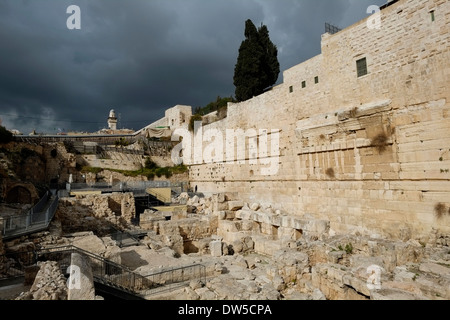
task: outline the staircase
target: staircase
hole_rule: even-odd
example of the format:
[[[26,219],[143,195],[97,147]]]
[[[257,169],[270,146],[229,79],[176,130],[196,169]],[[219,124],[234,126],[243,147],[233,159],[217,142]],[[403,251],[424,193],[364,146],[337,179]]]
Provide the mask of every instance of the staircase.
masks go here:
[[[1,220],[0,226],[2,226],[3,230],[1,230],[3,239],[6,240],[41,231],[46,230],[54,216],[59,202],[59,198],[55,191],[48,191],[39,201],[36,205],[25,214],[8,216],[0,218]]]

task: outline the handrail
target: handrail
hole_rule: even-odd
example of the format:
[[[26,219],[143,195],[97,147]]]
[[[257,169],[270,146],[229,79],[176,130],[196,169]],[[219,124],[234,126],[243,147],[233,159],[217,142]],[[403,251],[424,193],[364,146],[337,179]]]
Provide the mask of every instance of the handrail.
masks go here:
[[[135,294],[139,294],[139,289],[150,286],[146,278],[141,275],[132,271],[132,270],[125,266],[119,264],[93,253],[72,245],[65,246],[51,247],[36,251],[36,259],[39,260],[39,258],[44,257],[51,260],[53,254],[56,254],[56,258],[59,260],[63,260],[65,254],[79,253],[89,258],[91,262],[92,271],[94,279],[99,282],[126,292]],[[68,260],[63,266],[67,268],[70,264]]]
[[[59,202],[58,194],[52,198],[49,191],[47,191],[37,204],[26,213],[17,215],[10,215],[0,218],[1,223],[0,224],[3,238],[7,239],[12,237],[35,232],[47,228],[53,218]]]
[[[44,248],[39,250],[14,253],[17,257],[15,262],[6,264],[6,271],[1,273],[7,274],[11,274],[13,270],[16,277],[20,272],[24,273],[25,267],[37,264],[40,259],[55,260],[59,262],[63,272],[67,272],[67,269],[70,264],[70,255],[75,252],[81,254],[90,259],[94,280],[117,289],[140,296],[148,295],[163,291],[170,290],[184,284],[188,281],[196,279],[203,279],[205,282],[206,274],[206,267],[200,264],[196,264],[167,269],[146,275],[142,275],[135,272],[126,266],[119,264],[93,253],[72,245],[60,246]],[[6,253],[5,257],[9,260],[12,255]]]

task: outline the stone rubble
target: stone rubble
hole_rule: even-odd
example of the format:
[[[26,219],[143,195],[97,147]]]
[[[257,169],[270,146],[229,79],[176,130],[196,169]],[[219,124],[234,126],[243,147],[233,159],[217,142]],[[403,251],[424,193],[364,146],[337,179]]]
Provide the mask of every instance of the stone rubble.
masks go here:
[[[415,240],[397,241],[358,234],[338,235],[332,233],[326,221],[309,220],[304,217],[296,219],[270,205],[255,203],[251,204],[240,202],[234,194],[215,194],[209,197],[183,194],[172,201],[177,205],[186,206],[183,211],[178,207],[172,212],[157,212],[149,210],[140,215],[149,218],[140,227],[145,226],[146,236],[136,245],[122,248],[109,236],[104,234],[105,212],[111,215],[107,208],[107,200],[93,200],[92,196],[76,199],[65,199],[50,230],[22,239],[4,242],[4,249],[9,252],[60,245],[73,245],[121,264],[142,275],[147,275],[170,268],[200,263],[206,267],[206,283],[195,279],[186,287],[162,294],[147,295],[145,299],[232,300],[393,300],[397,299],[430,300],[450,300],[450,259],[449,236],[434,232],[426,244]],[[66,280],[54,262],[42,263],[31,290],[20,295],[17,299],[67,299]],[[121,215],[107,221],[119,223],[122,228],[137,228],[123,222]],[[99,212],[88,210],[94,203],[101,204],[95,208],[104,208]],[[70,214],[83,218],[79,220],[66,217]],[[188,213],[188,206],[193,206],[195,213]],[[89,224],[85,223],[87,217],[92,217]],[[100,227],[89,231],[92,226]],[[278,229],[268,227],[278,225]],[[292,232],[301,228],[301,232]]]
[[[40,267],[33,284],[28,292],[22,292],[15,300],[67,300],[67,288],[66,284],[67,280],[61,271],[57,261],[46,261],[44,262],[38,262],[38,266]]]

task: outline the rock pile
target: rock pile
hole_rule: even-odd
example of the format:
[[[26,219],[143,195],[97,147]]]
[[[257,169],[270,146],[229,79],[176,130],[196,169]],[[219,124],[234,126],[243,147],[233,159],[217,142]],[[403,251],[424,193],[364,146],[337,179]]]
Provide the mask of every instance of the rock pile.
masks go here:
[[[57,216],[59,220],[63,221],[63,231],[69,233],[83,231],[94,231],[98,234],[109,234],[112,226],[118,229],[123,229],[128,227],[135,214],[134,198],[132,193],[114,193],[110,195],[97,195],[93,194],[61,199],[58,207]]]
[[[57,262],[53,261],[46,261],[44,262],[39,262],[38,265],[40,267],[33,284],[29,291],[20,294],[15,300],[67,300],[67,280],[61,271]]]
[[[184,212],[172,212],[169,220],[165,212],[148,212],[151,223],[146,236],[136,245],[122,248],[110,237],[92,231],[65,233],[63,228],[52,227],[53,232],[41,233],[39,237],[30,237],[19,243],[12,241],[4,244],[7,250],[31,250],[35,247],[62,244],[71,244],[122,265],[144,276],[179,267],[200,264],[205,268],[205,282],[194,278],[188,286],[179,290],[158,295],[147,295],[148,299],[229,300],[380,300],[385,299],[450,300],[450,249],[448,245],[448,235],[433,232],[426,244],[415,240],[399,241],[358,234],[335,235],[330,233],[329,222],[293,216],[265,204],[247,204],[236,199],[234,194],[220,194],[209,197],[190,196],[186,194],[179,197],[179,207],[186,206]],[[54,263],[42,264],[31,290],[17,299],[67,299],[61,286],[65,280]],[[76,217],[91,217],[89,227],[104,224],[106,206],[96,206],[105,210],[98,213],[79,211],[81,201],[84,207],[94,199],[90,198],[66,201],[62,209]],[[68,217],[62,224],[77,222]],[[186,213],[190,205],[195,213]],[[81,219],[77,225],[82,225],[85,221]]]

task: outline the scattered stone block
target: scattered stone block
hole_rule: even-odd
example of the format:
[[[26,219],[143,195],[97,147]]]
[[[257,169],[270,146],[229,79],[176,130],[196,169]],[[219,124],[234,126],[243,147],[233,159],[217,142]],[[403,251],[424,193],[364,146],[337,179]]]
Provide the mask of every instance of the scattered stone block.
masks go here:
[[[242,201],[236,200],[238,201],[229,201],[228,204],[228,210],[232,211],[236,211],[243,208],[244,204],[244,202]]]

